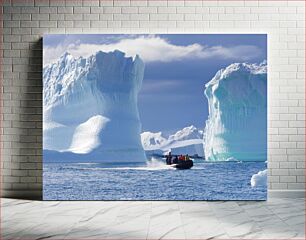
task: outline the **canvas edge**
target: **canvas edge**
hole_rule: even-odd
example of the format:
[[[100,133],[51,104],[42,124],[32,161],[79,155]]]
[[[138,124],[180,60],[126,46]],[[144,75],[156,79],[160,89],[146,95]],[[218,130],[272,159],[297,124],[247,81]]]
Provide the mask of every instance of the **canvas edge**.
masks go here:
[[[43,192],[40,190],[13,190],[15,191],[9,190],[2,190],[1,197],[4,198],[29,199],[27,200],[43,200]],[[268,190],[268,194],[267,201],[271,198],[305,198],[305,194],[306,194],[305,190]]]

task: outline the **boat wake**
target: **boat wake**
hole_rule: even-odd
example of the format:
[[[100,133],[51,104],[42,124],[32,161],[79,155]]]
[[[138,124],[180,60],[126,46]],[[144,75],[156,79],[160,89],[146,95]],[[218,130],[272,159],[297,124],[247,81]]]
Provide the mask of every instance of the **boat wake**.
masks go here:
[[[127,166],[129,167],[123,166],[125,167],[119,166],[110,166],[104,167],[106,166],[100,167],[102,166],[96,166],[100,164],[81,164],[83,165],[87,165],[89,166],[82,169],[85,170],[102,170],[100,171],[107,170],[132,170],[153,171],[166,170],[170,170],[168,169],[174,170],[174,168],[170,166],[165,164],[165,163],[162,159],[154,158],[156,157],[151,157],[151,159],[147,160],[147,162],[141,165]]]
[[[152,159],[147,161],[147,165],[145,169],[148,170],[159,170],[174,169],[171,166],[167,165],[161,160],[154,157],[152,157],[150,158]]]
[[[175,169],[168,165],[167,165],[160,159],[153,157],[152,156],[150,160],[147,160],[146,165],[142,166],[125,167],[121,167],[111,168],[112,170],[116,169],[117,170],[134,170],[151,171],[168,170],[170,169],[173,170]]]

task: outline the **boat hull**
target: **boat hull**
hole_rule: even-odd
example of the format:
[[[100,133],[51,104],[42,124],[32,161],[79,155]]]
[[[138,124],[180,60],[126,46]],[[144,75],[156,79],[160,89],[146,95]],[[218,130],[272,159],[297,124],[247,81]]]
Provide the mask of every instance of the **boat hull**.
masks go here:
[[[179,164],[172,164],[171,166],[174,168],[183,170],[185,169],[189,169],[193,167],[193,161],[191,160],[186,160],[188,161],[184,161],[177,163]]]

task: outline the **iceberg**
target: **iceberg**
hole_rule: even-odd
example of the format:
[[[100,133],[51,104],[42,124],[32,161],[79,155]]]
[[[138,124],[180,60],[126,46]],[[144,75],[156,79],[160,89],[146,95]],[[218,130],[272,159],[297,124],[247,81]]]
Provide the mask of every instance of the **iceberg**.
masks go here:
[[[100,51],[87,58],[75,58],[67,52],[63,54],[57,62],[46,66],[43,70],[43,141],[44,159],[57,161],[61,158],[70,161],[122,161],[143,162],[146,158],[140,139],[141,125],[137,104],[139,92],[142,84],[144,72],[144,63],[137,54],[134,58],[125,57],[125,53],[116,50],[108,53]]]
[[[87,122],[81,124],[75,129],[70,146],[71,147],[67,150],[74,153],[85,154],[89,153],[94,149],[100,145],[99,133],[100,133],[102,129],[104,129],[106,125],[110,120],[100,115],[99,115],[91,117]]]
[[[169,137],[164,136],[162,132],[153,133],[151,132],[143,132],[141,135],[141,139],[143,147],[147,154],[162,154],[166,153],[170,151],[174,154],[188,154],[192,156],[195,155],[203,157],[204,153],[203,148],[203,131],[196,128],[195,126],[191,125],[180,130],[173,134],[168,136]]]
[[[256,174],[252,175],[251,180],[250,179],[251,185],[252,187],[267,186],[267,169],[266,169],[262,171],[260,171]]]
[[[211,81],[206,84],[204,93],[208,101],[209,109],[209,115],[205,125],[204,142],[205,159],[212,161],[223,161],[227,159],[232,158],[242,161],[266,161],[267,157],[267,65],[265,61],[260,64],[236,63],[230,65],[224,69],[219,70]]]

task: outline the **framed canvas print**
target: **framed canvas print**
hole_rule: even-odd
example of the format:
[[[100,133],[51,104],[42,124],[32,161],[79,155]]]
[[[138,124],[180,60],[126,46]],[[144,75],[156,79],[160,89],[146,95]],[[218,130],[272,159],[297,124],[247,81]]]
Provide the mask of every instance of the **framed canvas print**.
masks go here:
[[[101,34],[50,34],[43,37],[43,199],[48,200],[265,200],[267,196],[267,34],[157,34],[153,35]]]

